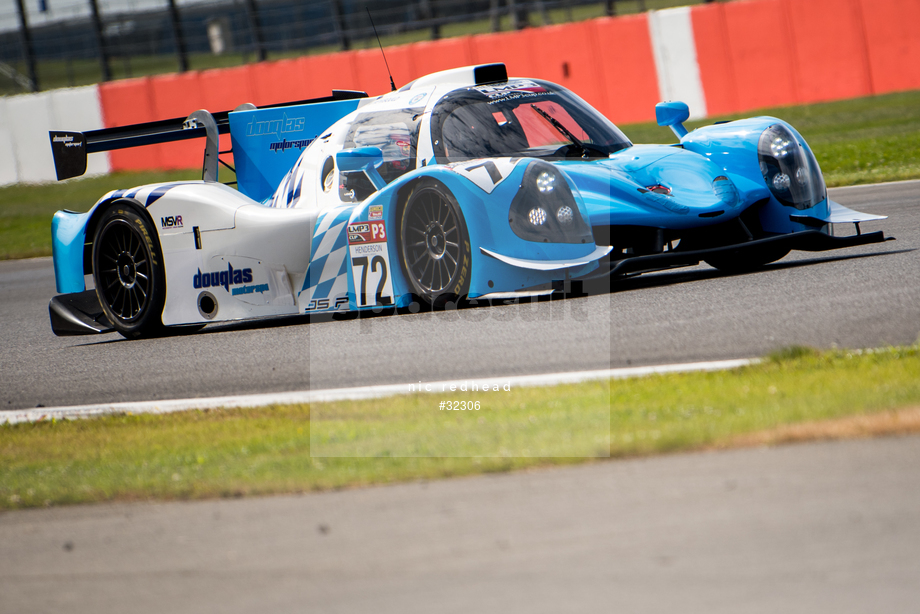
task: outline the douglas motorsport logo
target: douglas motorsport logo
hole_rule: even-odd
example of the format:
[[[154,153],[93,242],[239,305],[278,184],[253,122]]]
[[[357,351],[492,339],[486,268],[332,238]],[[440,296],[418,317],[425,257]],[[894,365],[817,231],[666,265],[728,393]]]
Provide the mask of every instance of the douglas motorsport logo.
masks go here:
[[[63,143],[63,147],[82,147],[84,143],[80,140],[75,141],[73,135],[57,135],[52,138],[52,143]]]
[[[232,289],[232,295],[247,294],[255,292],[261,293],[269,290],[268,284],[245,285],[253,281],[252,269],[235,269],[228,263],[228,270],[203,273],[199,270],[193,277],[193,285],[194,289],[223,287],[227,292],[231,291],[230,286],[241,286]]]
[[[282,152],[294,148],[305,149],[315,138],[289,140],[282,135],[302,132],[305,128],[305,117],[288,118],[284,113],[281,119],[258,121],[253,117],[248,126],[247,136],[273,136],[280,140],[269,143],[269,151]]]

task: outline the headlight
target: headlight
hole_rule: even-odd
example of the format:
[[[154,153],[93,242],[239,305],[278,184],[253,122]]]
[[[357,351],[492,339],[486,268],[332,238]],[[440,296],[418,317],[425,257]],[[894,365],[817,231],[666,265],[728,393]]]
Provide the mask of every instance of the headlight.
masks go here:
[[[564,205],[557,210],[556,216],[558,221],[564,226],[571,224],[574,218],[574,211],[571,207]]]
[[[533,161],[525,170],[520,189],[511,204],[509,214],[509,224],[517,236],[528,241],[552,243],[593,243],[593,236],[589,225],[579,211],[573,191],[559,170],[550,164],[542,161]]]
[[[556,178],[555,174],[545,171],[537,177],[536,184],[538,189],[541,193],[545,193],[553,191]]]
[[[761,172],[767,186],[780,203],[800,210],[811,208],[826,198],[826,189],[820,169],[812,153],[801,144],[789,128],[781,124],[774,124],[765,130],[761,135],[758,146],[758,158]]]

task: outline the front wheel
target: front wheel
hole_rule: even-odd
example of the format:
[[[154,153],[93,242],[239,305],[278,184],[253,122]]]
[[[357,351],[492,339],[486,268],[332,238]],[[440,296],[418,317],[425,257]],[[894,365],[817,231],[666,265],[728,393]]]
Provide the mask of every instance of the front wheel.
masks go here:
[[[742,273],[757,270],[765,265],[779,260],[787,255],[791,249],[780,247],[772,247],[766,246],[752,252],[730,253],[719,256],[705,257],[705,262],[725,273]]]
[[[427,178],[417,183],[403,206],[400,223],[401,259],[403,267],[415,294],[430,304],[435,305],[464,296],[468,293],[471,271],[471,250],[466,227],[460,208],[455,198],[442,183]]]
[[[93,246],[93,272],[97,295],[104,311],[116,330],[128,339],[157,334],[162,328],[161,316],[165,300],[165,276],[162,258],[154,227],[125,201],[117,201],[103,213],[96,230]]]

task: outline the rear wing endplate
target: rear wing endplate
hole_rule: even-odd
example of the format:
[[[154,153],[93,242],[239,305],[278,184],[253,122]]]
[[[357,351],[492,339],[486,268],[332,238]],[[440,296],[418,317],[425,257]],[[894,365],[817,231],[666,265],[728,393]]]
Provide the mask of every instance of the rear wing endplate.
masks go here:
[[[57,179],[62,180],[83,175],[86,170],[87,154],[206,137],[208,142],[205,148],[203,167],[203,180],[217,181],[217,136],[230,132],[229,111],[212,113],[200,109],[189,116],[84,132],[56,131],[49,132]],[[331,96],[264,106],[263,109],[336,101],[366,98],[366,92],[334,89]],[[245,104],[234,110],[255,109],[253,105]]]

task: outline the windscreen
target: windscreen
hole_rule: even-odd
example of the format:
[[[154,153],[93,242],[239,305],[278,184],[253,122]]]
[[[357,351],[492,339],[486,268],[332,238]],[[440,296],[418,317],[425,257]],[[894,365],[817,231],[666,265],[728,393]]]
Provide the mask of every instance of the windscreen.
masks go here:
[[[589,105],[566,89],[543,81],[517,79],[504,83],[477,86],[453,92],[440,100],[433,111],[431,137],[436,159],[441,163],[488,157],[522,156],[546,158],[587,157],[606,157],[611,153],[632,145],[618,128]]]

